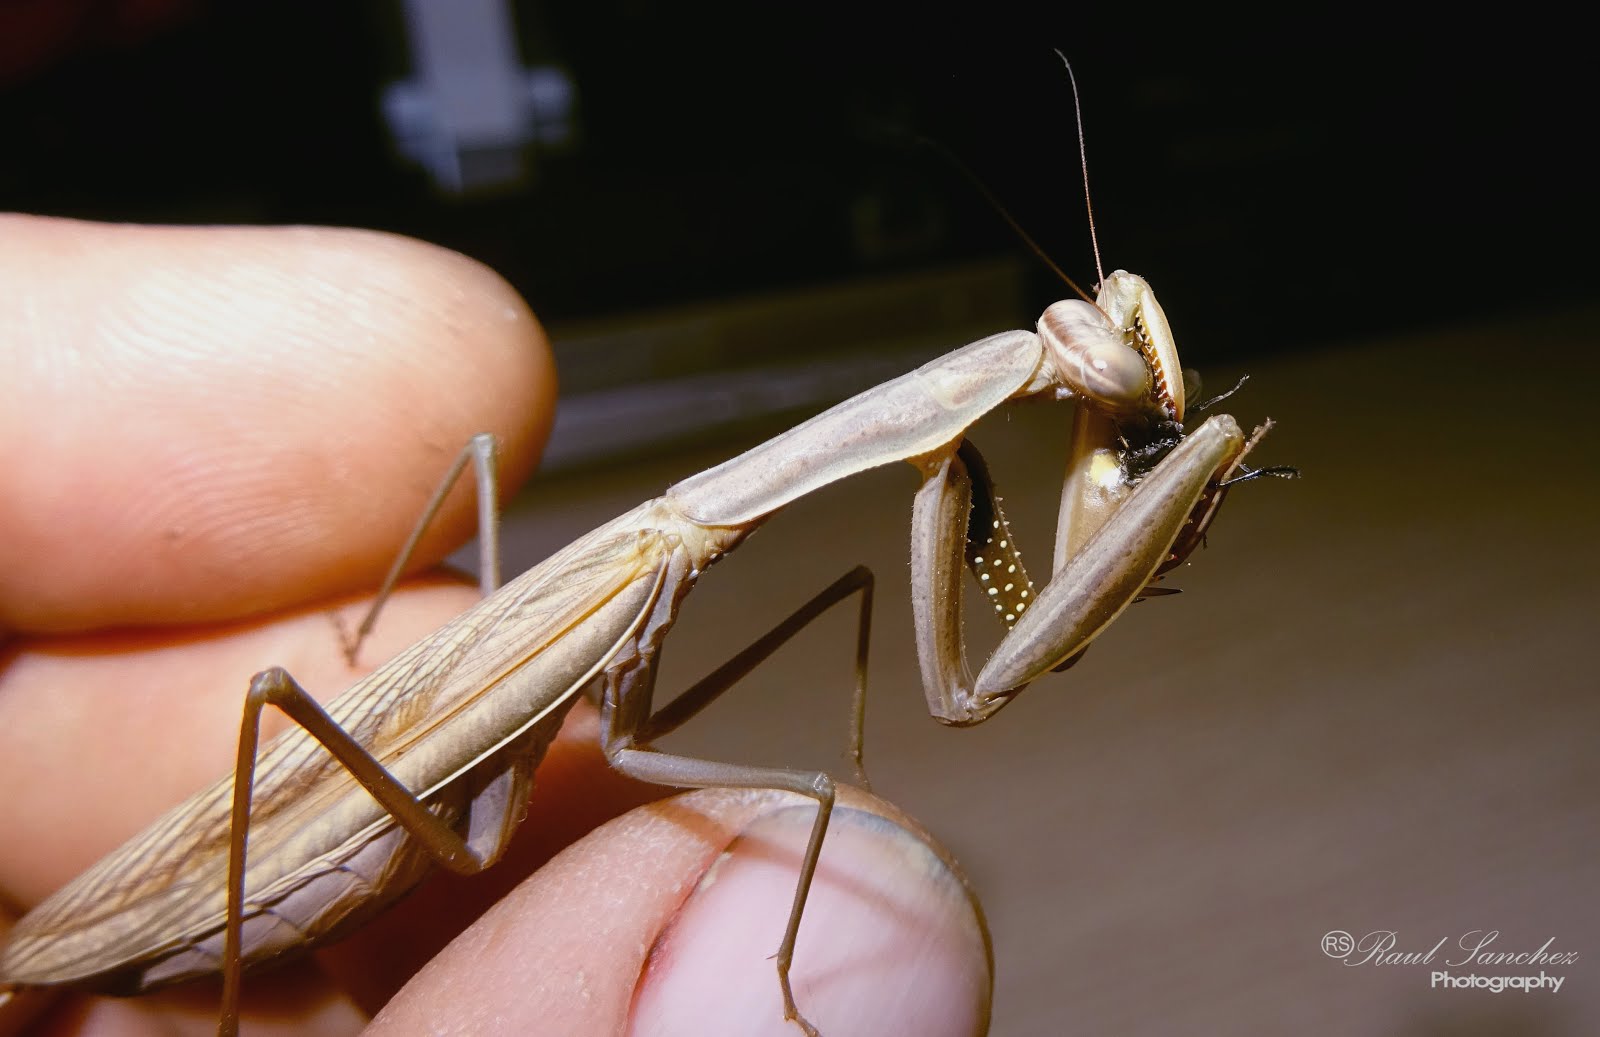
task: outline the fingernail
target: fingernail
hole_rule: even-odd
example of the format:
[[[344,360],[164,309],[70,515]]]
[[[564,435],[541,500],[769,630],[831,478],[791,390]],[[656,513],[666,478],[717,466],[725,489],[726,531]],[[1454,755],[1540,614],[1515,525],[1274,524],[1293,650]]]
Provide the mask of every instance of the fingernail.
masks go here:
[[[981,911],[965,883],[926,841],[894,822],[868,811],[836,806],[799,931],[791,976],[798,1010],[826,1037],[870,1034],[969,1035],[987,1032],[993,968]],[[782,940],[815,810],[811,803],[781,804],[746,827],[704,876],[651,953],[635,997],[632,1032],[656,1035],[799,1035],[802,1029],[785,1020],[774,956]]]

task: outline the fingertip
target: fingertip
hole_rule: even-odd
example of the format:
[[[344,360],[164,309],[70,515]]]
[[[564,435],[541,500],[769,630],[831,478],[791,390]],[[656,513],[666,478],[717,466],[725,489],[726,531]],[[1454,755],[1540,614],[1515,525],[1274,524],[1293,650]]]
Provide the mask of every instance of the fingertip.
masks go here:
[[[332,228],[134,227],[26,217],[0,217],[0,315],[14,330],[13,348],[0,355],[0,374],[15,405],[0,412],[0,464],[10,488],[0,506],[0,625],[33,632],[212,621],[254,614],[375,584],[451,460],[475,432],[493,432],[502,444],[503,485],[515,485],[532,467],[551,423],[554,375],[545,334],[511,286],[481,264],[442,248],[388,234]],[[435,560],[468,534],[473,512],[470,494],[458,493],[420,551],[419,565]]]

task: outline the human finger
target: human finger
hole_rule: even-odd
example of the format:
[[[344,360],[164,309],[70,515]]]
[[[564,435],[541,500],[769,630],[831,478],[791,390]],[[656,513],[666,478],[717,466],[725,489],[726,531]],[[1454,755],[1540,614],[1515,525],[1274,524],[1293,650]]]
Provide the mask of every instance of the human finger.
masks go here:
[[[0,628],[38,632],[228,620],[376,584],[446,466],[473,434],[488,431],[501,438],[503,484],[514,485],[530,470],[549,425],[554,376],[543,332],[515,292],[487,268],[455,253],[394,235],[330,228],[138,227],[5,215],[0,218],[0,320],[12,339],[0,354],[0,380],[11,402],[0,410],[0,468],[10,489],[0,499]],[[419,567],[442,556],[471,527],[472,496],[460,491],[417,553]]]
[[[636,809],[569,848],[454,942],[388,1005],[372,1024],[373,1035],[421,1032],[787,1034],[798,1032],[785,1021],[771,955],[783,930],[816,804],[791,794],[762,790],[704,790]],[[842,788],[799,935],[793,973],[798,1007],[829,1037],[858,1033],[978,1034],[987,1031],[993,959],[978,902],[950,859],[919,827],[882,801]]]

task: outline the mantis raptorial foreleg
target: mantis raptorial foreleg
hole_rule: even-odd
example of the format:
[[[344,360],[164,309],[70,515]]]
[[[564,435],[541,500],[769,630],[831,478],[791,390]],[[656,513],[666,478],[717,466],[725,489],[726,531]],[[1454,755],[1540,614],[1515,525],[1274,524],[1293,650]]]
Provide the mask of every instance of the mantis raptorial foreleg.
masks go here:
[[[1032,680],[1081,653],[1098,633],[1135,599],[1169,557],[1174,542],[1208,489],[1240,454],[1245,443],[1234,420],[1220,415],[1184,438],[1161,465],[1133,490],[1057,571],[1044,590],[1035,594],[975,449],[966,444],[933,464],[915,501],[913,525],[913,604],[924,683],[934,717],[958,727],[986,720]],[[975,681],[969,674],[960,628],[961,572],[963,555],[1008,631]],[[971,528],[969,515],[993,516],[984,528]],[[973,506],[975,489],[985,506]]]

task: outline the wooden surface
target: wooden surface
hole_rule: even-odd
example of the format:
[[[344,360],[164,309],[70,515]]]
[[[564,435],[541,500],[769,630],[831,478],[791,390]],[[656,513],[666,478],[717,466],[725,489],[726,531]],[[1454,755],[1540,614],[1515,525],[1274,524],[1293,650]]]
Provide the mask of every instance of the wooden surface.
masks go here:
[[[1226,405],[1247,428],[1266,415],[1280,423],[1255,460],[1301,466],[1300,482],[1265,481],[1236,489],[1205,550],[1168,581],[1186,593],[1136,606],[1071,673],[1044,678],[984,728],[946,730],[926,717],[910,636],[906,530],[916,475],[905,465],[874,472],[794,505],[700,583],[666,649],[661,695],[706,672],[850,565],[865,561],[880,575],[867,753],[875,788],[939,832],[979,885],[998,957],[994,1033],[1502,1035],[1545,1037],[1600,1033],[1600,805],[1600,682],[1594,677],[1597,506],[1600,502],[1594,409],[1600,310],[1371,341],[1254,362],[1249,385]],[[679,751],[841,771],[852,618],[828,617],[667,744]],[[1430,989],[1430,966],[1348,967],[1322,953],[1324,933],[1396,930],[1398,949],[1425,949],[1475,930],[1500,930],[1492,949],[1577,951],[1558,994]],[[648,495],[753,443],[749,440],[586,477],[536,484],[509,524],[508,571],[527,564]],[[1032,406],[986,422],[977,432],[1032,562],[1046,566],[1069,409]],[[1540,968],[1464,966],[1452,974],[1517,975]],[[982,652],[996,637],[974,613],[967,628]],[[1206,371],[1209,389],[1230,384],[1239,371]]]

